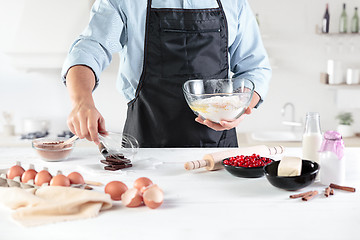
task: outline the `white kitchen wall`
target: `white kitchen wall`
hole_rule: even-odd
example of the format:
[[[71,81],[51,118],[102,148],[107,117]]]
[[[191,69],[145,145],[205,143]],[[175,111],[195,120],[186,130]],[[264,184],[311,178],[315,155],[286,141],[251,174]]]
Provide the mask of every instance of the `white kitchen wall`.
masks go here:
[[[315,33],[316,25],[320,24],[325,8],[326,1],[249,0],[254,12],[259,14],[261,32],[273,66],[273,76],[269,93],[264,103],[241,123],[237,130],[241,132],[275,130],[284,130],[288,128],[280,123],[284,120],[289,120],[290,116],[289,112],[283,117],[279,111],[286,102],[291,102],[295,105],[296,121],[304,120],[307,111],[320,111],[322,130],[336,129],[335,115],[342,111],[350,111],[354,113],[356,130],[360,133],[360,108],[350,108],[346,101],[346,89],[341,91],[341,103],[336,102],[338,89],[322,85],[319,80],[320,72],[325,72],[327,59],[336,59],[343,62],[343,67],[360,67],[360,36],[323,36]],[[88,17],[91,1],[81,0],[68,0],[58,1],[52,0],[12,1],[0,0],[0,31],[2,32],[0,41],[0,113],[6,111],[13,114],[17,133],[22,131],[21,124],[23,119],[28,118],[47,119],[51,121],[51,132],[58,132],[66,129],[66,119],[71,107],[67,92],[60,79],[60,69],[66,53],[72,42],[84,27]],[[98,108],[105,118],[108,130],[121,131],[126,117],[126,100],[114,89],[117,71],[118,57],[114,55],[114,61],[101,77],[101,84],[93,94]],[[342,1],[330,0],[331,32],[337,31]],[[353,14],[353,7],[360,4],[358,0],[346,0],[349,19]],[[350,94],[349,102],[356,101],[355,94]],[[354,89],[360,94],[360,86]]]
[[[327,59],[335,59],[343,62],[343,68],[352,67],[360,68],[360,35],[354,36],[327,36],[316,34],[316,25],[320,25],[325,11],[325,4],[329,2],[330,14],[330,32],[337,32],[339,19],[341,13],[343,1],[333,0],[325,1],[315,1],[309,0],[299,1],[277,0],[268,1],[264,0],[249,0],[254,12],[259,14],[260,28],[263,35],[263,40],[272,61],[273,71],[273,76],[269,93],[267,99],[261,107],[239,127],[239,131],[252,130],[285,129],[290,128],[280,124],[284,119],[279,111],[286,102],[292,102],[295,106],[297,120],[304,120],[307,111],[316,111],[320,113],[323,130],[335,129],[337,124],[335,117],[340,111],[349,111],[354,114],[356,131],[360,132],[360,113],[358,108],[350,108],[345,100],[340,106],[336,104],[338,88],[330,88],[320,83],[320,72],[325,72]],[[347,11],[349,22],[354,13],[354,6],[360,6],[360,0],[344,1],[347,5]],[[353,93],[348,100],[350,102],[355,101]],[[350,87],[356,89],[360,95],[360,87]],[[289,112],[285,120],[290,118]]]

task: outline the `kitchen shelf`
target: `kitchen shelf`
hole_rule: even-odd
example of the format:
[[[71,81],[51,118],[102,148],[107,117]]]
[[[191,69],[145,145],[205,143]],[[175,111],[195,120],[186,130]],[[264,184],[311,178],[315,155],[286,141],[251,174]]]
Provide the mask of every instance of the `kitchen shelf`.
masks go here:
[[[332,89],[360,89],[360,84],[322,84],[325,85],[327,88]]]
[[[360,37],[360,34],[358,33],[316,33],[323,36],[336,37]]]
[[[320,27],[317,25],[316,24],[315,33],[318,35],[326,36],[331,37],[360,37],[360,32],[358,33],[352,33],[350,32],[346,33],[342,33],[334,32],[324,33],[322,32]]]

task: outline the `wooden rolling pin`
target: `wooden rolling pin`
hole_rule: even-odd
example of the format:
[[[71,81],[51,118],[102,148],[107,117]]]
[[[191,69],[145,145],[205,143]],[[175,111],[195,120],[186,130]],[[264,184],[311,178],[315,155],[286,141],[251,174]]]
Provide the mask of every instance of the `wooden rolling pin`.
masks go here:
[[[222,160],[229,157],[234,157],[240,155],[249,155],[256,154],[261,156],[265,156],[278,154],[282,154],[284,151],[284,147],[280,146],[270,147],[263,145],[258,145],[254,146],[228,150],[209,154],[204,155],[203,160],[190,161],[185,163],[184,166],[186,170],[192,170],[205,167],[208,170],[216,170],[223,169]]]

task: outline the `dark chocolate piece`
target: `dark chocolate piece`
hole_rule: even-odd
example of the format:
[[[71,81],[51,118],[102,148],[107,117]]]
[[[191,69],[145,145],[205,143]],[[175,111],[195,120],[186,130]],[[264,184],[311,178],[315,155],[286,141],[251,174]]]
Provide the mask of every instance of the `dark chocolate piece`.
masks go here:
[[[107,170],[114,171],[119,170],[125,168],[131,167],[133,165],[131,164],[126,164],[124,165],[115,165],[105,166],[104,169]]]
[[[106,158],[105,160],[109,162],[116,163],[130,163],[132,162],[128,159],[127,158],[121,159]]]
[[[115,154],[110,154],[106,156],[107,161],[109,159],[126,159],[124,155],[121,153],[117,153]]]
[[[128,163],[125,162],[113,162],[105,160],[100,160],[100,162],[106,165],[124,165]]]

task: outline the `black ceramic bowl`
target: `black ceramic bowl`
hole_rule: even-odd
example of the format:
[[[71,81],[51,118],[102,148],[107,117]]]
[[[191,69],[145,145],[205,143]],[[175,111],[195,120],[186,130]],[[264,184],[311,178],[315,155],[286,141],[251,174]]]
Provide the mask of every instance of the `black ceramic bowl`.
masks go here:
[[[226,171],[237,177],[250,178],[258,178],[264,176],[264,173],[263,166],[259,167],[243,167],[235,166],[224,164],[225,159],[226,160],[225,158],[222,162],[222,164],[224,167]]]
[[[301,189],[309,185],[314,182],[317,175],[319,171],[319,165],[315,162],[307,160],[302,160],[302,168],[300,176],[291,176],[289,177],[277,176],[278,172],[278,166],[281,161],[274,161],[263,168],[265,173],[265,175],[269,182],[274,186],[283,189],[292,191]]]

